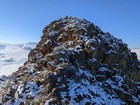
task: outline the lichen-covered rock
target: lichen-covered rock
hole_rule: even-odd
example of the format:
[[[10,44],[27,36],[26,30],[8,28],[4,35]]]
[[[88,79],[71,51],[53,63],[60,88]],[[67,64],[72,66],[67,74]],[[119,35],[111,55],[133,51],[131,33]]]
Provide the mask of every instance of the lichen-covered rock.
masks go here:
[[[74,105],[123,105],[127,104],[138,105],[140,104],[140,64],[135,53],[131,53],[126,44],[122,42],[122,40],[116,38],[109,33],[105,33],[98,27],[88,21],[84,19],[73,17],[67,17],[56,20],[44,28],[42,37],[40,41],[35,49],[31,51],[28,57],[28,61],[16,72],[12,74],[13,78],[10,83],[5,89],[5,92],[2,99],[2,104],[5,105],[17,104],[18,105],[26,104],[35,105],[43,104],[48,105],[69,105],[67,104]]]

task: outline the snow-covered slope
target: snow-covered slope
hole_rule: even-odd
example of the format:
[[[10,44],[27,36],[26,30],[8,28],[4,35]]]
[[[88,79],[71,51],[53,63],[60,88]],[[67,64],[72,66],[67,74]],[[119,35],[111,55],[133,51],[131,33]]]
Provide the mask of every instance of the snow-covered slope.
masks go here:
[[[137,54],[138,59],[140,60],[140,48],[135,48],[137,49],[131,49],[132,52],[136,52]]]
[[[29,53],[31,49],[35,48],[36,44],[37,43],[31,42],[27,43],[17,44],[10,44],[0,43],[0,75],[8,75],[12,73],[13,72],[17,71],[19,67],[23,65],[23,63],[27,60],[28,54]]]

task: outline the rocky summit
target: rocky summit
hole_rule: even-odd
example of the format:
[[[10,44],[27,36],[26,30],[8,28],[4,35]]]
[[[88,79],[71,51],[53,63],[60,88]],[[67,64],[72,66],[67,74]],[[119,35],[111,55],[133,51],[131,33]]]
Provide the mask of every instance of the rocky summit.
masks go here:
[[[35,49],[32,50],[28,56],[28,61],[24,63],[23,67],[20,67],[18,71],[14,72],[11,76],[4,79],[0,77],[0,81],[7,81],[3,82],[4,86],[3,88],[2,105],[140,105],[140,62],[138,61],[136,53],[132,53],[129,48],[128,50],[127,44],[123,43],[121,39],[115,38],[112,34],[103,32],[99,27],[88,21],[84,19],[73,17],[65,17],[54,21],[45,27],[40,41],[37,45]]]

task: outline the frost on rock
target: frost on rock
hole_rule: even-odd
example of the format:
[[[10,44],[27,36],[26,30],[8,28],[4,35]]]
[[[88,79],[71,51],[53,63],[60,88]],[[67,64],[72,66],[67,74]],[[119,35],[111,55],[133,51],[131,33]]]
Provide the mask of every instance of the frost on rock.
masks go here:
[[[97,105],[133,105],[139,105],[140,103],[140,64],[135,54],[130,51],[127,47],[127,44],[124,43],[119,39],[108,33],[103,32],[99,27],[88,21],[84,19],[73,17],[66,17],[54,21],[50,24],[44,28],[42,38],[41,36],[41,41],[37,44],[36,48],[32,50],[28,56],[28,61],[24,63],[24,66],[20,67],[18,71],[12,74],[12,79],[9,85],[5,85],[5,95],[3,93],[2,104],[7,105],[13,104],[20,105],[24,104],[37,105],[41,104],[46,105]],[[0,81],[4,81],[6,79],[1,76]]]

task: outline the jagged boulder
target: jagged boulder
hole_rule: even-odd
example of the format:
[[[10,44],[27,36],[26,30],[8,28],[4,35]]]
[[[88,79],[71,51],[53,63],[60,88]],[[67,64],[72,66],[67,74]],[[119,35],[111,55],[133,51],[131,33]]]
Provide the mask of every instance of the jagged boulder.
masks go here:
[[[30,105],[41,104],[50,105],[54,104],[59,105],[69,105],[67,104],[76,105],[88,105],[92,104],[99,105],[122,105],[126,104],[139,105],[140,103],[140,64],[135,54],[130,51],[125,43],[123,43],[121,39],[116,38],[109,33],[105,33],[92,23],[84,19],[73,17],[66,17],[54,21],[50,24],[44,28],[42,37],[36,48],[31,51],[28,57],[28,61],[23,65],[25,66],[20,67],[18,71],[12,74],[13,78],[10,83],[5,90],[2,100],[2,104],[5,105],[18,104],[16,105],[25,104],[32,104]]]

